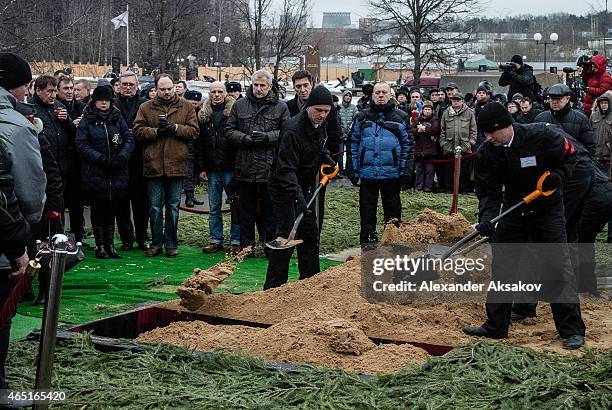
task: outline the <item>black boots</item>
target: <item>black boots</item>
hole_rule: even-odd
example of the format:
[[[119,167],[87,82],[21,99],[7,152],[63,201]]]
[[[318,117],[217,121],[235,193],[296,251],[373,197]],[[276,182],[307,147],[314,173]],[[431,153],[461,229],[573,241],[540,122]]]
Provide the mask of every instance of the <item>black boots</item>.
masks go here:
[[[196,199],[193,192],[186,192],[185,195],[186,195],[185,200],[185,206],[188,208],[192,208],[196,205],[202,205],[205,203],[202,201],[200,201]]]
[[[104,226],[93,226],[94,237],[96,246],[95,257],[99,259],[109,259],[109,256],[104,246]]]
[[[45,303],[47,296],[49,286],[50,276],[50,268],[51,267],[47,266],[40,269],[38,273],[39,287],[39,292],[36,298],[33,303],[35,305],[40,305]]]
[[[110,258],[118,259],[122,259],[121,255],[117,253],[114,244],[114,237],[115,225],[108,225],[104,227],[104,247],[107,253]]]
[[[120,259],[122,258],[120,254],[118,254],[114,246],[114,232],[115,228],[114,225],[110,225],[106,226],[95,226],[93,227],[96,245],[96,250],[95,254],[96,258],[103,259],[110,259],[108,258]]]

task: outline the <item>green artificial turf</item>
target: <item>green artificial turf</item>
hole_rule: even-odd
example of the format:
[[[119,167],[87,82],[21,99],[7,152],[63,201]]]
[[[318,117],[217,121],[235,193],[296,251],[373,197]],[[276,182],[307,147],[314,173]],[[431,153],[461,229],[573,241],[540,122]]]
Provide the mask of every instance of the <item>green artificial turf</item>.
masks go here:
[[[102,260],[94,258],[92,250],[86,250],[86,259],[65,274],[59,321],[66,323],[81,323],[112,315],[129,309],[137,304],[149,301],[164,301],[179,298],[175,293],[176,288],[188,277],[192,274],[193,269],[197,267],[205,269],[223,260],[223,254],[203,254],[200,249],[187,246],[179,246],[180,255],[176,258],[167,258],[163,256],[152,258],[145,257],[142,251],[135,250],[122,253],[123,260]],[[221,292],[244,292],[262,289],[268,261],[262,258],[251,258],[242,263],[234,274],[227,279],[217,291]],[[43,306],[33,306],[31,302],[25,302],[20,305],[18,310],[21,315],[42,318]],[[290,280],[297,279],[297,261],[293,259],[290,265]],[[338,263],[322,259],[321,264],[322,269]],[[19,324],[19,317],[13,322]]]

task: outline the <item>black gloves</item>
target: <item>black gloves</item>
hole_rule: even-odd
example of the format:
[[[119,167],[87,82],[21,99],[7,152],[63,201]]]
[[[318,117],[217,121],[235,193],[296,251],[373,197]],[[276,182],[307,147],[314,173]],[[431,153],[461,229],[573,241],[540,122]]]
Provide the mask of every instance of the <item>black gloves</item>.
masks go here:
[[[476,225],[475,229],[479,232],[481,236],[486,237],[491,237],[493,234],[495,230],[495,225],[489,221],[484,221]]]
[[[563,183],[562,179],[558,174],[553,172],[543,181],[542,188],[543,191],[550,191],[552,190],[561,188]]]
[[[158,128],[156,132],[159,138],[164,138],[176,136],[177,128],[176,124],[172,122],[166,122],[166,126],[162,128],[162,127]]]
[[[269,141],[269,137],[268,136],[265,132],[257,131],[253,131],[252,133],[252,137],[251,137],[253,141],[256,146],[260,146],[267,145]]]
[[[250,148],[254,146],[255,144],[251,135],[249,134],[245,134],[240,138],[241,146],[248,148]]]
[[[296,203],[296,217],[300,215],[298,214],[304,213],[304,215],[310,214],[312,212],[311,210],[307,208],[307,204],[304,197],[301,195],[297,197]]]
[[[118,170],[122,168],[126,165],[126,160],[122,157],[118,156],[109,160],[109,167],[113,170]]]

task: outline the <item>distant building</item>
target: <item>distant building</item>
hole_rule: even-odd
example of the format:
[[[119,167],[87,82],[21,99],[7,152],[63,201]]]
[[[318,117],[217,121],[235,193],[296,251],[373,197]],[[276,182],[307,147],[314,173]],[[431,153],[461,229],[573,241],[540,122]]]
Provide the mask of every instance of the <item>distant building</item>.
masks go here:
[[[322,28],[351,28],[351,12],[323,12]]]

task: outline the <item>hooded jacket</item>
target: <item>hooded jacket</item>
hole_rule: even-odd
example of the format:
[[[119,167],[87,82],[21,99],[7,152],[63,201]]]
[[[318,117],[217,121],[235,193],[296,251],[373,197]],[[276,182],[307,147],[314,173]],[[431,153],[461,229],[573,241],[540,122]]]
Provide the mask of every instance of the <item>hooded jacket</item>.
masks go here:
[[[30,224],[40,221],[46,199],[45,191],[47,183],[36,128],[22,115],[16,111],[17,101],[8,91],[0,87],[0,135],[6,139],[5,150],[11,161],[10,174],[13,180],[15,193],[21,213]]]
[[[200,131],[200,138],[195,142],[194,149],[194,153],[196,161],[196,171],[198,174],[203,171],[214,171],[233,170],[235,153],[233,148],[228,139],[223,135],[233,106],[235,101],[231,96],[226,96],[224,103],[221,121],[215,125],[213,110],[210,97],[206,100],[198,114],[198,118]]]
[[[609,103],[609,107],[607,113],[602,113],[599,108],[597,100],[596,102],[590,118],[594,132],[595,148],[594,159],[601,162],[609,160],[610,156],[610,147],[612,143],[612,109],[610,108],[612,105],[612,91],[607,91],[603,94],[608,97]]]
[[[584,81],[588,88],[583,100],[583,109],[587,116],[591,114],[593,104],[596,99],[608,90],[612,90],[612,77],[607,71],[607,60],[604,55],[599,54],[592,57],[591,61],[593,69],[583,72],[582,76]]]
[[[235,102],[230,112],[225,135],[229,140],[236,152],[235,163],[235,177],[237,181],[256,183],[269,183],[273,162],[281,128],[290,117],[287,105],[279,100],[277,92],[272,89],[260,102],[255,98],[251,85],[246,92],[246,97]],[[249,147],[243,146],[242,137],[254,131],[264,132],[268,139],[265,145]]]
[[[394,103],[390,101],[383,106],[373,105],[359,113],[356,117],[351,146],[351,154],[354,178],[380,180],[397,179],[405,172],[407,161],[412,159],[414,142],[408,131],[408,114],[396,108]]]
[[[82,119],[77,129],[76,141],[78,153],[82,160],[81,165],[82,191],[88,199],[104,199],[109,200],[124,197],[127,192],[129,180],[128,161],[134,149],[134,139],[117,107],[111,106],[108,118],[103,118],[97,109],[86,108]],[[114,169],[107,169],[104,164],[109,160],[119,160],[120,166]]]
[[[187,176],[188,158],[188,149],[187,142],[197,138],[199,134],[199,129],[195,110],[190,102],[175,95],[168,103],[162,101],[157,97],[142,104],[139,109],[133,124],[133,132],[136,139],[143,141],[144,145],[143,160],[143,175],[148,178],[163,177],[183,177]],[[176,135],[168,137],[159,137],[156,132],[158,127],[160,115],[165,115],[168,121],[177,124],[177,130]]]
[[[358,111],[356,106],[350,102],[346,104],[343,99],[339,105],[339,109],[338,111],[340,120],[340,124],[342,129],[343,139],[345,142],[350,140],[350,133],[353,121],[354,118]],[[343,97],[344,100],[344,94]]]

